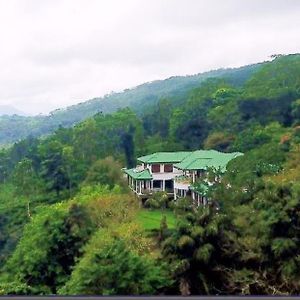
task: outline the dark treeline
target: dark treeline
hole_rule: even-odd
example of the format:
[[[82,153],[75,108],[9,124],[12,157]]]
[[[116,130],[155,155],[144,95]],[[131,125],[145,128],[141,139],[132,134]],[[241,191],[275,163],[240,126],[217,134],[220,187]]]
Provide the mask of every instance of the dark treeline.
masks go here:
[[[161,99],[138,114],[128,107],[111,114],[98,113],[71,128],[60,127],[52,135],[42,138],[29,137],[0,152],[0,265],[2,270],[0,278],[0,294],[162,294],[299,294],[300,290],[300,215],[300,166],[300,55],[279,56],[262,66],[247,80],[233,77],[208,79],[197,88],[191,89],[185,99],[177,102],[170,97]],[[172,230],[163,218],[160,230],[150,236],[134,226],[134,212],[138,209],[122,178],[121,167],[133,167],[138,156],[158,151],[192,150],[200,148],[244,152],[244,156],[231,162],[222,181],[209,189],[210,198],[218,201],[220,208],[218,214],[212,206],[197,208],[190,205],[189,198],[178,201],[173,209],[178,221]],[[123,268],[129,274],[115,278],[118,268]]]

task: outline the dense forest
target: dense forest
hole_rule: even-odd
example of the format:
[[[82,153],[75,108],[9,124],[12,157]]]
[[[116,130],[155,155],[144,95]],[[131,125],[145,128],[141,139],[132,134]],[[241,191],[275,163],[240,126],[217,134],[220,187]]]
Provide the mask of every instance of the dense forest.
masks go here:
[[[96,98],[62,109],[58,109],[52,112],[48,115],[26,116],[16,114],[12,115],[1,115],[1,111],[6,111],[0,107],[0,145],[4,146],[28,137],[29,135],[37,137],[49,134],[55,131],[59,126],[66,127],[70,127],[82,121],[98,112],[105,114],[116,112],[119,109],[128,107],[140,115],[146,108],[155,104],[162,98],[170,97],[173,106],[177,105],[185,100],[190,90],[199,86],[208,78],[215,78],[226,77],[228,81],[232,83],[236,86],[242,85],[255,71],[261,67],[264,63],[260,63],[243,67],[232,69],[221,69],[190,76],[177,76],[169,78],[165,80],[159,80],[143,84],[132,89],[127,89],[120,93],[113,92],[101,98]]]
[[[110,113],[100,111],[72,127],[59,126],[54,133],[42,137],[29,136],[0,151],[0,294],[39,295],[57,294],[62,295],[230,295],[260,295],[264,294],[283,295],[300,293],[300,54],[276,56],[272,61],[252,67],[251,71],[235,76],[209,76],[196,86],[192,85],[179,96],[169,94],[143,104],[138,111],[129,106]],[[209,203],[206,207],[195,207],[189,197],[168,202],[163,192],[156,194],[143,206],[128,189],[121,168],[134,166],[138,156],[160,151],[194,150],[196,149],[214,149],[225,152],[238,151],[245,154],[230,162],[221,181],[209,187],[208,196],[219,203],[219,210]]]

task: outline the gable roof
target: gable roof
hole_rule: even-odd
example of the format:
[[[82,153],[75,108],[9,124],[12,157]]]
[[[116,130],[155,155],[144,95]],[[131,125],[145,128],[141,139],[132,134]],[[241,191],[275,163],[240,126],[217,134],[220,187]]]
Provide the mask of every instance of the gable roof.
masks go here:
[[[174,167],[178,169],[185,170],[205,170],[211,167],[219,169],[223,172],[226,172],[226,167],[229,161],[244,154],[239,152],[227,153],[220,152],[215,150],[196,150],[197,151],[165,152],[159,152],[144,156],[138,158],[138,160],[144,163],[152,164],[157,163],[174,163]],[[134,168],[132,169],[125,169],[124,172],[134,179],[137,180],[152,180],[153,178],[149,170],[150,169],[139,170]]]
[[[179,152],[157,152],[149,155],[143,156],[138,158],[138,161],[145,163],[151,164],[158,163],[176,163],[180,162],[185,158],[189,156],[192,152],[185,151],[181,151]]]
[[[147,169],[145,169],[141,171],[139,171],[134,168],[132,169],[125,169],[124,172],[134,179],[137,180],[150,180],[152,179],[152,175],[151,175],[149,170]]]
[[[174,165],[176,168],[184,170],[204,170],[211,167],[218,169],[220,168],[222,172],[226,171],[226,166],[229,161],[244,154],[237,152],[229,153],[225,153],[214,150],[198,150],[193,152],[187,157],[180,162]]]

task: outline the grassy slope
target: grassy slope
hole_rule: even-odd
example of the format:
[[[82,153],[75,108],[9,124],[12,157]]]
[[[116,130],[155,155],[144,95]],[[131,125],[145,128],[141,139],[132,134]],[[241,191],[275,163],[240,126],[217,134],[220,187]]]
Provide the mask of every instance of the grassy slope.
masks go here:
[[[167,220],[167,224],[169,228],[174,228],[176,220],[173,212],[169,210],[165,210],[163,211],[159,210],[141,209],[138,213],[137,218],[137,222],[146,230],[148,230],[159,229],[161,220],[164,214],[166,216]]]

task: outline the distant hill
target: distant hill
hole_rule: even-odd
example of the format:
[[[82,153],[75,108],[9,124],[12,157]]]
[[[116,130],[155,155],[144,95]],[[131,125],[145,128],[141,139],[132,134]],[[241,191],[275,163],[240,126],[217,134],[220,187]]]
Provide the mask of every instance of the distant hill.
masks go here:
[[[229,82],[235,86],[240,86],[255,72],[265,63],[261,63],[237,68],[216,70],[189,76],[177,76],[166,79],[146,83],[119,93],[112,93],[103,97],[93,99],[62,109],[55,110],[48,115],[30,116],[10,115],[0,116],[0,145],[9,144],[24,138],[30,135],[35,136],[39,136],[51,133],[60,126],[69,127],[99,112],[105,113],[111,113],[125,107],[130,107],[138,113],[140,113],[148,106],[154,105],[162,98],[172,98],[173,106],[185,100],[190,90],[199,86],[208,78],[226,78]]]
[[[10,115],[8,116],[17,115],[21,115],[25,116],[26,114],[20,110],[19,110],[14,107],[10,105],[0,105],[0,116],[5,115]]]

